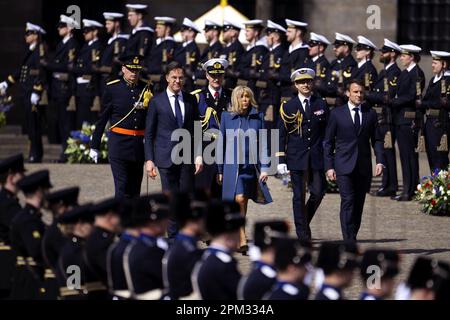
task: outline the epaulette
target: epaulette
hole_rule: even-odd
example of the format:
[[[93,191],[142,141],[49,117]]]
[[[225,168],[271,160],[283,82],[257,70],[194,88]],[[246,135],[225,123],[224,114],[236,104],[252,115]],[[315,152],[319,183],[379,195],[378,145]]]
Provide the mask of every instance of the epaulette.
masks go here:
[[[120,82],[120,79],[115,79],[117,80],[113,80],[107,83],[107,85],[109,85]]]
[[[140,78],[139,80],[147,85],[148,84],[152,83],[150,82],[152,81]]]

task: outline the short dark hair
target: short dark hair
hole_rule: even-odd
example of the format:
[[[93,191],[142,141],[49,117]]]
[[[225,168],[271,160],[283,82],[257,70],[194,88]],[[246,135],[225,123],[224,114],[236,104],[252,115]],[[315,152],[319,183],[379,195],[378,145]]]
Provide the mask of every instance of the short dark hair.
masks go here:
[[[346,87],[347,91],[348,89],[349,91],[352,84],[357,84],[357,85],[362,87],[365,88],[364,83],[363,84],[362,80],[357,79],[353,79],[349,81]]]
[[[167,66],[166,71],[166,75],[169,75],[170,72],[176,69],[182,69],[184,71],[183,67],[182,66],[179,62],[175,61],[170,62]]]

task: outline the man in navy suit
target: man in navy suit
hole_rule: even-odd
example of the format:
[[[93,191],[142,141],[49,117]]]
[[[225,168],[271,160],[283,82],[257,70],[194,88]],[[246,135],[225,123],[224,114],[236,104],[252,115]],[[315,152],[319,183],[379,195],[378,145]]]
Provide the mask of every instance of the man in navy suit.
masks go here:
[[[307,68],[302,68],[293,72],[291,78],[298,91],[298,96],[292,99],[280,107],[279,136],[279,150],[276,154],[279,159],[278,172],[286,175],[288,168],[291,174],[293,193],[293,202],[294,220],[298,238],[302,240],[311,240],[310,223],[325,194],[326,188],[326,181],[324,173],[323,150],[323,142],[329,110],[324,100],[312,95],[313,81],[315,74],[314,70]],[[306,182],[311,195],[305,204],[306,190]]]
[[[188,192],[193,190],[194,186],[194,175],[200,172],[203,167],[201,153],[201,141],[197,141],[194,146],[194,121],[199,120],[196,98],[188,93],[182,91],[182,87],[184,76],[184,72],[180,63],[173,61],[167,67],[166,76],[166,80],[168,84],[167,89],[153,98],[150,103],[146,121],[145,136],[145,166],[148,176],[153,179],[157,177],[156,168],[158,168],[161,178],[162,190],[173,192]],[[188,131],[191,142],[190,147],[184,149],[172,152],[173,148],[179,148],[178,141],[171,141],[172,134],[179,129],[183,129]],[[168,232],[170,238],[174,237],[177,231],[175,222],[171,221]],[[175,156],[182,156],[181,164],[179,159],[172,158],[172,154]],[[183,152],[190,152],[187,156]],[[195,170],[192,166],[195,161]]]
[[[341,199],[341,208],[340,212],[341,228],[344,240],[349,241],[356,241],[356,237],[359,230],[366,194],[369,190],[372,176],[372,163],[370,146],[371,142],[376,158],[375,176],[382,175],[383,165],[383,142],[377,134],[377,114],[373,109],[361,104],[364,98],[364,85],[361,81],[354,79],[349,82],[346,93],[350,101],[341,107],[333,109],[330,115],[324,139],[324,158],[327,177],[331,180],[337,180]]]

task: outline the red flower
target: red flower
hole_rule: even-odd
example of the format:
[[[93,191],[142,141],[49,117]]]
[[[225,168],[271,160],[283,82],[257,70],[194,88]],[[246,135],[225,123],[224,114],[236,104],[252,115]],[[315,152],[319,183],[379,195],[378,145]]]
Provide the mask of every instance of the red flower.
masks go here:
[[[432,206],[436,205],[436,200],[434,199],[433,198],[431,202]]]

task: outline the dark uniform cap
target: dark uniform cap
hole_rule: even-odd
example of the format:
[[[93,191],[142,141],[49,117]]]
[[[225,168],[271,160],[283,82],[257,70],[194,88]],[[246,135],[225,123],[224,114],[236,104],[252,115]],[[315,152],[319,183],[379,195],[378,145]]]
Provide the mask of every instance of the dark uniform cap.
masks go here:
[[[41,170],[28,175],[21,179],[17,184],[18,187],[25,193],[31,193],[35,191],[40,187],[49,189],[53,187],[51,183],[50,182],[49,175],[49,171],[47,170]]]
[[[221,30],[222,28],[222,26],[214,21],[206,19],[204,22],[204,31],[206,32],[212,29],[217,30]]]
[[[170,211],[169,200],[165,194],[162,193],[152,194],[153,195],[143,196],[132,200],[131,211],[132,217],[135,225],[140,226],[147,224],[149,222],[157,221],[169,218]]]
[[[123,56],[119,59],[123,66],[124,66],[129,69],[139,70],[143,68],[142,64],[144,57],[141,55],[126,55],[128,56]]]
[[[94,205],[93,204],[91,210],[94,216],[95,215],[103,215],[109,212],[110,211],[118,212],[120,208],[120,202],[118,199],[114,198],[108,198]]]
[[[300,241],[299,239],[295,239],[286,237],[284,238],[278,238],[275,243],[275,257],[274,264],[277,269],[285,270],[290,264],[297,265],[304,265],[312,260],[312,256],[311,252],[312,246],[309,241]]]
[[[289,226],[287,222],[283,220],[270,220],[272,221],[257,222],[254,226],[254,245],[262,249],[273,245],[274,238],[282,237],[286,237],[289,230]]]
[[[61,203],[67,205],[76,205],[78,204],[78,200],[79,192],[80,191],[79,187],[70,187],[72,188],[67,188],[56,191],[51,193],[46,196],[46,199],[49,204],[54,204]]]
[[[13,173],[24,172],[26,171],[24,167],[24,159],[22,154],[19,154],[12,156],[5,159],[0,162],[0,174],[11,172]]]
[[[399,263],[400,259],[398,254],[395,250],[375,249],[369,249],[364,252],[360,267],[360,273],[363,279],[367,280],[373,273],[368,269],[371,266],[378,266],[381,270],[381,277],[386,278],[394,278],[399,272]]]
[[[78,222],[85,222],[92,223],[94,220],[94,216],[91,210],[92,204],[85,204],[85,205],[74,207],[73,209],[69,210],[63,214],[59,217],[58,222],[62,224],[74,224]]]
[[[415,262],[410,272],[407,282],[408,286],[412,289],[419,289],[424,288],[429,289],[435,291],[439,291],[440,286],[446,283],[450,280],[450,269],[449,265],[443,262],[439,262],[438,260],[426,258],[427,257],[418,257]]]
[[[189,220],[198,220],[204,217],[205,215],[209,199],[205,191],[197,190],[192,194],[181,192],[172,194],[170,198],[170,209],[175,219],[181,224],[182,224]]]
[[[207,209],[206,216],[206,228],[209,233],[213,236],[219,235],[224,233],[233,232],[240,229],[240,227],[245,226],[245,219],[240,212],[240,206],[236,202],[232,201],[226,201],[212,200],[209,204]]]
[[[356,244],[343,242],[339,243],[333,242],[324,242],[320,248],[317,260],[317,267],[323,269],[325,275],[329,274],[333,272],[348,269],[353,269],[358,267],[358,250]]]
[[[207,61],[203,64],[203,68],[208,74],[212,75],[221,74],[225,74],[225,70],[228,66],[229,64],[227,60],[226,59],[218,58],[214,58]]]

